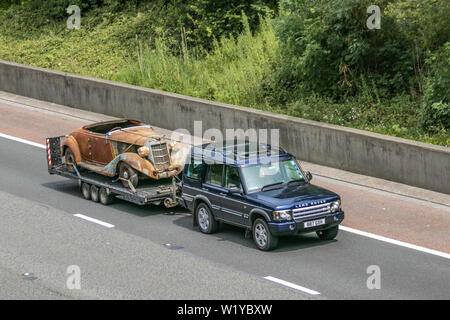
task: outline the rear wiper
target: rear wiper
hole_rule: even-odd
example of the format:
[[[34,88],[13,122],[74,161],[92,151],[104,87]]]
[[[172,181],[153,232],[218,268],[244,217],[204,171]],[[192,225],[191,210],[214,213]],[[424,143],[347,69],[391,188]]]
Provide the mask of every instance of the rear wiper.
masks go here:
[[[282,186],[285,183],[281,182],[279,182],[275,183],[266,185],[261,188],[261,191],[267,191],[267,189],[277,189],[277,188]]]

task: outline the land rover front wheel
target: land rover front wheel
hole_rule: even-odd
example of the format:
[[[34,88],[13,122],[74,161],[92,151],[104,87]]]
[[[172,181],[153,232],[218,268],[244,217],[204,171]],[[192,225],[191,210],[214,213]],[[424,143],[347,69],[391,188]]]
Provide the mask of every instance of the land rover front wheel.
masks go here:
[[[265,251],[270,251],[277,247],[278,243],[278,237],[271,234],[271,233],[265,220],[261,218],[257,218],[253,224],[253,239],[258,249]]]
[[[331,228],[319,231],[316,232],[318,236],[321,240],[332,240],[337,236],[338,232],[338,226],[336,226]]]
[[[196,212],[196,216],[199,228],[202,233],[210,234],[215,232],[217,231],[218,223],[214,218],[211,212],[211,211],[207,205],[203,203],[202,203],[197,206]]]

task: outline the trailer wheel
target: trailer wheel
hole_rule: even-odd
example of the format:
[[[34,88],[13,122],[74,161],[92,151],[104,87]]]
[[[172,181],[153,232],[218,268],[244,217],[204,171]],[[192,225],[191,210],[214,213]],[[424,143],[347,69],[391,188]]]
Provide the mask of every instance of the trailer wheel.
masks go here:
[[[97,186],[93,185],[92,185],[90,189],[91,200],[95,202],[99,202],[99,188]]]
[[[136,171],[127,164],[123,162],[120,164],[119,171],[119,178],[120,176],[122,182],[125,187],[129,188],[128,180],[130,181],[134,188],[136,188],[138,184],[138,175]]]
[[[99,197],[100,203],[102,203],[104,205],[108,205],[114,202],[114,197],[112,194],[108,194],[106,189],[102,187],[99,191]]]
[[[90,200],[91,198],[91,193],[90,188],[92,187],[88,184],[84,182],[82,182],[81,187],[81,192],[83,196],[86,200]]]

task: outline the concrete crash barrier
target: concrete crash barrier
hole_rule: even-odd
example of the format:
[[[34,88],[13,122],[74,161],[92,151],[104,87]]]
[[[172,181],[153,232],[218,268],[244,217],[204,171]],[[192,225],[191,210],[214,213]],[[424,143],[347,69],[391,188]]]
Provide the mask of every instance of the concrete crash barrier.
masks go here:
[[[202,120],[203,132],[209,128],[216,128],[225,133],[225,129],[279,129],[280,144],[299,159],[310,162],[419,187],[450,194],[450,152],[449,148],[333,125],[242,107],[231,105],[150,89],[50,70],[18,64],[0,60],[0,90],[54,103],[117,117],[135,118],[153,125],[173,130],[184,128],[194,134],[194,121]]]

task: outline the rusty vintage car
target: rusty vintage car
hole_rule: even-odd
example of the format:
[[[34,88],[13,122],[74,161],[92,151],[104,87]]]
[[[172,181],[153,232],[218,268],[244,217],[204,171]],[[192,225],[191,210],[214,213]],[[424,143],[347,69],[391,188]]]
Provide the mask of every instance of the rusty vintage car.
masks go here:
[[[126,187],[136,188],[140,179],[150,178],[155,179],[169,178],[180,173],[182,169],[182,165],[172,163],[171,151],[176,143],[170,143],[149,126],[136,120],[126,119],[107,121],[88,125],[74,131],[63,141],[62,155],[65,156],[67,169],[72,172],[79,168],[101,174],[110,177],[118,177]]]

